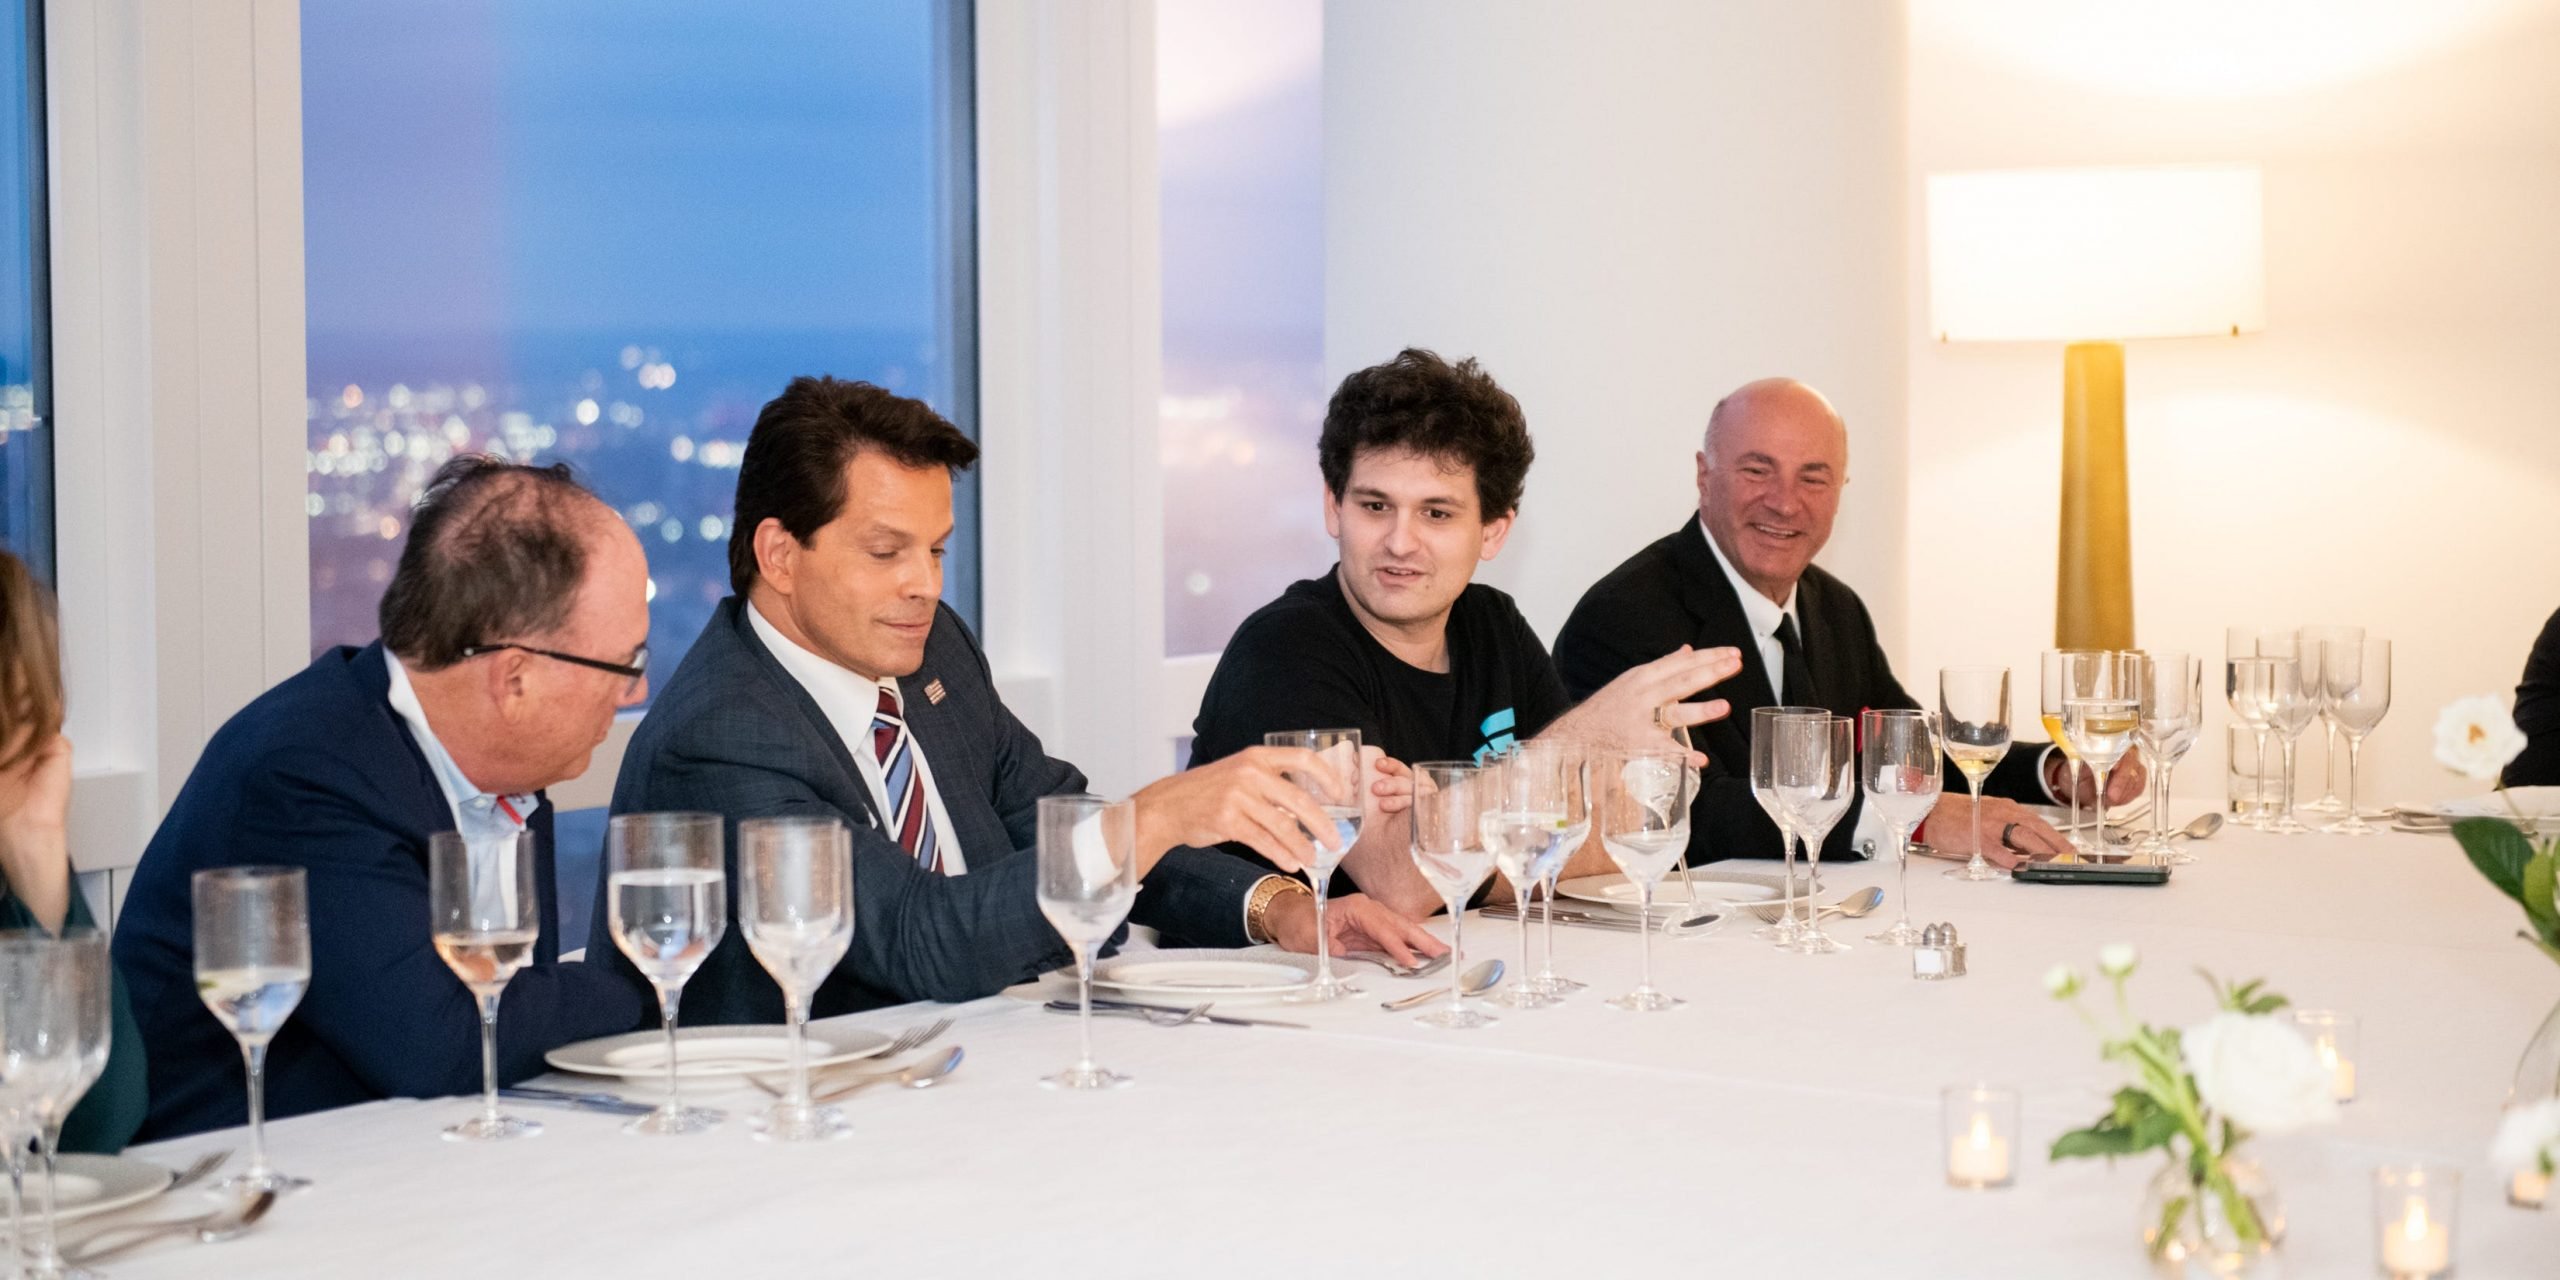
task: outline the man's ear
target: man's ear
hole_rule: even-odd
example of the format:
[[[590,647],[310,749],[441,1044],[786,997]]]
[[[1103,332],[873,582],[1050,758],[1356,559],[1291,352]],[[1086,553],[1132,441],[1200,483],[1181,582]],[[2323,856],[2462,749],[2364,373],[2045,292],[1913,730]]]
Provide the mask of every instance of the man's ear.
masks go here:
[[[786,596],[794,592],[797,554],[803,549],[778,518],[766,517],[753,529],[752,542],[758,566],[758,579],[772,584],[777,591]]]
[[[1338,541],[1342,536],[1339,498],[1327,482],[1319,481],[1323,520],[1328,537]]]
[[[514,723],[532,706],[527,669],[534,656],[517,650],[499,650],[480,660],[485,670],[485,693],[503,722]]]
[[[1479,555],[1480,561],[1489,562],[1497,556],[1505,542],[1516,518],[1516,510],[1484,524],[1484,540]]]

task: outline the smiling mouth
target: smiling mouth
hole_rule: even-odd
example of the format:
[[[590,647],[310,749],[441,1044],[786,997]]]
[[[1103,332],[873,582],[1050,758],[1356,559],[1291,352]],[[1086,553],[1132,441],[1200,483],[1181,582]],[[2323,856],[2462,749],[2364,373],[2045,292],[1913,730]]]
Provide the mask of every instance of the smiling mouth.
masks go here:
[[[1390,566],[1381,566],[1375,571],[1377,576],[1389,585],[1417,585],[1425,576],[1421,569]]]
[[[1756,523],[1752,523],[1747,526],[1760,536],[1777,541],[1789,541],[1803,536],[1803,531]]]

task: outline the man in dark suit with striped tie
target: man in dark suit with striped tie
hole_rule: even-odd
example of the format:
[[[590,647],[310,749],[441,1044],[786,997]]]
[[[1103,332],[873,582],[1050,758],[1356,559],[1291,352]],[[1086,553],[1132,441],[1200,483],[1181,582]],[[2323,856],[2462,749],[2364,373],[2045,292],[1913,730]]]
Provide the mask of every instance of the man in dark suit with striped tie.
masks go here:
[[[1039,797],[1085,790],[1084,776],[1051,756],[1001,702],[978,642],[940,598],[943,546],[954,528],[951,474],[974,463],[977,446],[928,406],[864,383],[802,377],[764,408],[750,437],[738,482],[730,556],[733,590],[670,678],[629,746],[612,800],[615,813],[706,809],[729,819],[734,902],[736,821],[769,815],[836,814],[853,827],[856,925],[851,948],[813,1002],[821,1015],[920,999],[961,1000],[990,994],[1072,959],[1037,907],[1033,827]],[[1330,820],[1281,770],[1313,762],[1304,752],[1262,748],[1158,781],[1135,794],[1142,889],[1130,918],[1189,945],[1314,947],[1314,912],[1304,884],[1206,846],[1237,840],[1286,868],[1312,861],[1306,830],[1330,830]],[[687,1022],[780,1021],[781,995],[732,929],[685,988]],[[1363,898],[1330,910],[1335,948],[1376,948],[1402,961],[1445,949],[1423,929]],[[620,962],[601,907],[589,955]]]

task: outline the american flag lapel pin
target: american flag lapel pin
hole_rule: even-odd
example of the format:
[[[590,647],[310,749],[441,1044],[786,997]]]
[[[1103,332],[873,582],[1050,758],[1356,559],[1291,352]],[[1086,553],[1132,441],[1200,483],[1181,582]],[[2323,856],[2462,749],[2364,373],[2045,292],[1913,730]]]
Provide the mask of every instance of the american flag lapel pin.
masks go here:
[[[947,693],[942,682],[937,678],[927,684],[925,691],[929,703],[938,705],[945,700]]]

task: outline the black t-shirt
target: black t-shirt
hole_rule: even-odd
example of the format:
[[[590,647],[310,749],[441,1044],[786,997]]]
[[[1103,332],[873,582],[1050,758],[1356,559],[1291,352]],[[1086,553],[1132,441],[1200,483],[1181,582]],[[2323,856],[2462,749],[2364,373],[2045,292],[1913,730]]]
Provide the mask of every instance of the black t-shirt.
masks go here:
[[[1355,617],[1338,583],[1338,567],[1321,578],[1297,582],[1246,620],[1231,638],[1207,687],[1195,724],[1190,764],[1203,765],[1260,743],[1268,732],[1320,728],[1358,728],[1364,743],[1403,763],[1478,759],[1537,733],[1570,706],[1563,685],[1544,645],[1506,594],[1482,583],[1466,586],[1451,610],[1447,631],[1450,672],[1437,673],[1412,666],[1388,651]],[[1349,877],[1338,871],[1331,893],[1357,891]],[[1229,850],[1253,858],[1251,850],[1231,845]]]

